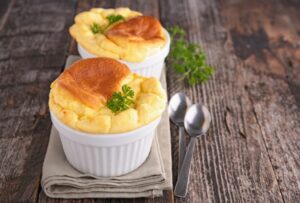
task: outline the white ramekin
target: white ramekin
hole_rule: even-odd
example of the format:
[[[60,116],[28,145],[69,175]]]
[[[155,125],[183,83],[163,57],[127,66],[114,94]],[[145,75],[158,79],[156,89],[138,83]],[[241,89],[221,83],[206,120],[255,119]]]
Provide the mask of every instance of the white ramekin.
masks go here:
[[[52,123],[58,131],[62,143],[63,149],[67,159],[72,166],[81,172],[92,175],[104,177],[119,176],[130,172],[139,167],[148,157],[151,147],[156,128],[160,122],[160,118],[159,118],[144,126],[129,132],[124,133],[106,134],[91,134],[78,131],[71,128],[62,123],[51,111],[50,111]]]
[[[158,52],[146,58],[144,61],[140,62],[130,62],[122,60],[118,60],[118,61],[127,65],[131,70],[131,71],[147,77],[155,77],[159,79],[164,65],[164,61],[168,54],[169,54],[170,46],[170,37],[169,33],[165,30],[164,31],[166,38],[166,43],[164,47]],[[83,59],[89,58],[93,58],[98,57],[90,53],[85,49],[78,43],[77,47],[80,55]]]

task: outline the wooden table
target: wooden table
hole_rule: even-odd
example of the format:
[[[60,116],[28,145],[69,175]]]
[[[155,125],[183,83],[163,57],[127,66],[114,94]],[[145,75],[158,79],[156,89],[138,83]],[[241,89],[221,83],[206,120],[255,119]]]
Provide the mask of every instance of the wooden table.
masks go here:
[[[281,1],[266,0],[262,1],[232,0],[162,0],[108,1],[82,0],[78,1],[70,0],[0,0],[0,163],[0,202],[159,202],[300,202],[300,23],[300,2],[291,0]],[[169,67],[167,71],[168,92],[169,96],[179,91],[183,91],[195,102],[201,102],[208,106],[212,114],[212,125],[207,135],[198,140],[195,151],[188,196],[185,200],[173,197],[172,191],[165,191],[163,198],[126,200],[54,200],[46,197],[40,187],[41,171],[51,126],[47,102],[50,83],[61,73],[67,55],[76,53],[76,47],[68,33],[68,28],[73,22],[73,18],[76,13],[94,7],[119,7],[125,6],[159,18],[164,26],[179,25],[187,30],[189,40],[200,44],[207,54],[208,61],[217,69],[213,78],[204,84],[191,87],[177,80],[180,76]],[[172,125],[172,145],[174,180],[176,179],[178,149],[177,129]]]

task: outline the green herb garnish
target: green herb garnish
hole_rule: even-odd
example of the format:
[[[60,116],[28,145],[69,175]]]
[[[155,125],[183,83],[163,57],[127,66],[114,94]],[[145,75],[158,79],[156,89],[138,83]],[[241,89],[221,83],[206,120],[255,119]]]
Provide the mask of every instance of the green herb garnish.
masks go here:
[[[134,96],[134,92],[131,87],[127,86],[128,85],[123,85],[122,88],[122,92],[117,92],[113,93],[112,97],[107,101],[107,106],[112,112],[117,113],[123,111],[127,109],[133,104],[134,104],[133,98]]]
[[[106,27],[108,27],[113,24],[121,20],[125,20],[125,18],[121,15],[110,15],[105,18],[109,21],[109,25]]]
[[[97,34],[97,33],[101,32],[101,28],[99,24],[95,23],[93,23],[90,27],[91,31],[95,34]]]
[[[108,19],[108,24],[106,26],[102,27],[100,27],[100,25],[94,22],[90,27],[91,31],[95,34],[100,33],[104,33],[107,29],[109,27],[113,24],[119,21],[124,20],[126,19],[121,15],[115,15],[113,14],[106,17],[107,21]]]
[[[172,41],[171,45],[171,49],[169,61],[176,72],[183,74],[182,79],[187,79],[190,85],[194,85],[197,83],[201,83],[206,81],[212,76],[214,72],[214,68],[206,63],[206,58],[205,54],[201,49],[199,45],[194,43],[190,43],[185,40],[186,33],[183,29],[178,26],[175,26],[171,28],[170,27],[169,31],[171,35],[171,39]]]

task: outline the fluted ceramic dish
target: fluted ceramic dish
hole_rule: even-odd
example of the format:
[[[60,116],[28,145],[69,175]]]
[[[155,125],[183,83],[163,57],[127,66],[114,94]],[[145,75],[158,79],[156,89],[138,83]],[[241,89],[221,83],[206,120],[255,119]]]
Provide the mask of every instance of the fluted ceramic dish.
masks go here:
[[[103,134],[91,134],[78,131],[67,126],[63,123],[50,111],[52,123],[58,131],[63,147],[64,152],[68,161],[73,167],[82,172],[92,175],[105,177],[118,176],[123,175],[132,171],[142,165],[149,155],[155,131],[161,119],[159,118],[146,125],[134,130],[125,133]]]

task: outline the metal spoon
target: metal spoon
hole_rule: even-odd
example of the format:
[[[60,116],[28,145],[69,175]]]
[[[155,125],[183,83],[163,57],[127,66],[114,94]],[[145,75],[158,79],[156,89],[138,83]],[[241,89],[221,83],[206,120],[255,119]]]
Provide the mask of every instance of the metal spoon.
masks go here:
[[[180,92],[173,95],[169,103],[168,110],[169,116],[172,122],[179,127],[179,154],[178,169],[178,173],[180,171],[184,157],[186,149],[186,139],[184,133],[184,117],[188,108],[191,104],[191,102],[188,98],[184,93]]]
[[[187,151],[182,164],[183,164],[178,177],[174,192],[176,196],[181,197],[185,197],[187,193],[187,187],[189,180],[189,175],[191,167],[192,156],[193,154],[195,142],[197,138],[206,133],[210,125],[211,119],[210,113],[206,107],[200,104],[193,104],[188,110],[185,116],[184,122],[184,126],[187,132],[191,138],[188,147]]]

